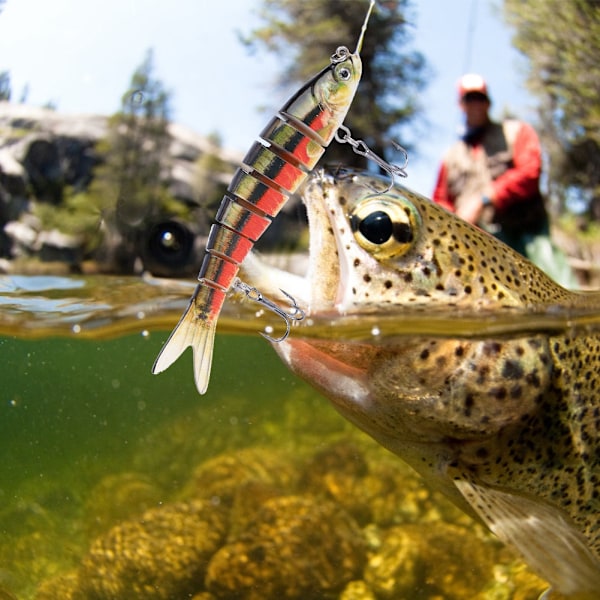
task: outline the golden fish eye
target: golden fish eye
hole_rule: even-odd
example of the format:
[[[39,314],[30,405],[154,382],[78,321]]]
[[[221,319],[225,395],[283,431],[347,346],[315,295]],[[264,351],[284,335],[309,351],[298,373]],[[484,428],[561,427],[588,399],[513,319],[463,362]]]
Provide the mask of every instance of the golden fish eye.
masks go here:
[[[376,258],[390,258],[404,255],[412,246],[417,234],[420,218],[413,205],[399,196],[385,194],[367,198],[357,205],[350,215],[350,223],[357,243]]]

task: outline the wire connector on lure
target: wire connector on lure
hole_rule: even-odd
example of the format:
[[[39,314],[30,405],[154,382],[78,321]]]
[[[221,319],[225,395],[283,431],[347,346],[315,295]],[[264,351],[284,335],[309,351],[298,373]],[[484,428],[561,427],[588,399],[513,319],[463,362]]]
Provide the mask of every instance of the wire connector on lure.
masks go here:
[[[408,177],[405,169],[408,163],[408,154],[405,149],[393,140],[391,142],[395,149],[403,154],[404,158],[404,164],[400,166],[390,163],[378,155],[370,149],[364,140],[357,140],[352,137],[351,130],[344,125],[340,125],[334,137],[338,143],[349,143],[355,153],[373,161],[382,169],[389,174],[391,181],[387,191],[393,187],[395,176]]]

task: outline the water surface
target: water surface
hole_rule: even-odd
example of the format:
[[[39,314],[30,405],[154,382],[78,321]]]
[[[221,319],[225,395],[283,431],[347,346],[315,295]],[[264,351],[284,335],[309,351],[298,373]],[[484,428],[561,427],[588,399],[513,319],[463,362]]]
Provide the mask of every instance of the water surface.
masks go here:
[[[406,466],[344,421],[326,401],[286,370],[268,343],[255,333],[267,326],[280,327],[277,316],[260,313],[251,302],[229,302],[220,324],[209,391],[201,398],[194,388],[189,351],[166,372],[153,377],[149,370],[164,340],[187,303],[192,285],[180,282],[111,277],[8,277],[0,279],[0,347],[2,351],[0,406],[0,597],[35,598],[190,598],[281,598],[282,565],[273,565],[274,555],[294,567],[285,578],[289,598],[400,598],[471,598],[534,599],[545,585],[479,526],[429,489]],[[123,575],[124,547],[143,550],[143,541],[122,542],[134,528],[196,502],[227,512],[228,530],[221,533],[198,571],[173,579],[165,549],[165,563],[156,567],[158,582],[145,589],[137,574]],[[457,319],[415,312],[399,322],[397,316],[364,315],[343,320],[325,317],[294,330],[292,335],[331,336],[381,340],[416,332],[456,335]],[[465,316],[461,323],[463,335],[509,334],[526,323],[519,314],[504,321]],[[531,328],[593,327],[599,316],[555,313],[526,321]],[[271,510],[288,533],[274,551],[280,534],[269,529],[269,543],[252,541],[252,554],[239,549],[262,530],[257,524]],[[352,540],[320,538],[335,517],[334,535],[353,530]],[[306,509],[305,525],[295,529],[290,523],[300,506]],[[236,549],[253,559],[249,576],[236,554]],[[160,543],[169,548],[169,531],[161,533]],[[244,589],[241,576],[252,578],[252,585]],[[229,562],[224,570],[222,549],[226,548]],[[173,542],[174,554],[187,550]],[[102,562],[116,553],[118,562]],[[116,539],[126,546],[111,547]]]

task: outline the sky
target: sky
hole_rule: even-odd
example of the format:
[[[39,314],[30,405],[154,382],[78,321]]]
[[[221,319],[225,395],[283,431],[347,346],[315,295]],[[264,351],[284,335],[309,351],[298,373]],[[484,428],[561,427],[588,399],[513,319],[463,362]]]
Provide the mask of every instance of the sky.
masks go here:
[[[275,111],[295,90],[280,91],[275,84],[281,68],[276,57],[265,52],[250,54],[239,40],[239,33],[248,33],[259,24],[256,14],[262,0],[85,0],[6,0],[0,19],[0,71],[9,70],[14,100],[18,100],[24,87],[28,86],[27,104],[37,105],[53,102],[61,113],[114,113],[135,69],[141,64],[149,47],[154,50],[155,74],[172,93],[173,120],[201,134],[219,133],[225,147],[244,153],[272,115],[264,110],[265,105]],[[534,100],[524,91],[524,61],[510,44],[512,32],[501,18],[501,0],[414,0],[413,47],[424,54],[432,71],[421,97],[427,126],[419,128],[419,137],[409,161],[405,186],[430,196],[442,153],[455,140],[462,121],[456,98],[456,80],[465,72],[479,72],[487,79],[493,102],[492,115],[499,116],[505,108],[521,118],[533,119]],[[366,4],[368,0],[347,0]],[[352,48],[355,40],[348,40],[347,45]]]

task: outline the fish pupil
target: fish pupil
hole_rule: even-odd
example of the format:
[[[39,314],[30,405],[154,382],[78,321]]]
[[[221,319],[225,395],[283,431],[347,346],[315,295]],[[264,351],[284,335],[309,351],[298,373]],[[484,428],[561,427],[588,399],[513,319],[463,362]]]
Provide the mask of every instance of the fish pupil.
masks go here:
[[[382,244],[389,240],[393,233],[394,229],[392,221],[389,215],[383,211],[374,211],[368,215],[363,219],[356,223],[354,219],[352,225],[354,230],[358,230],[368,241],[374,244]]]

